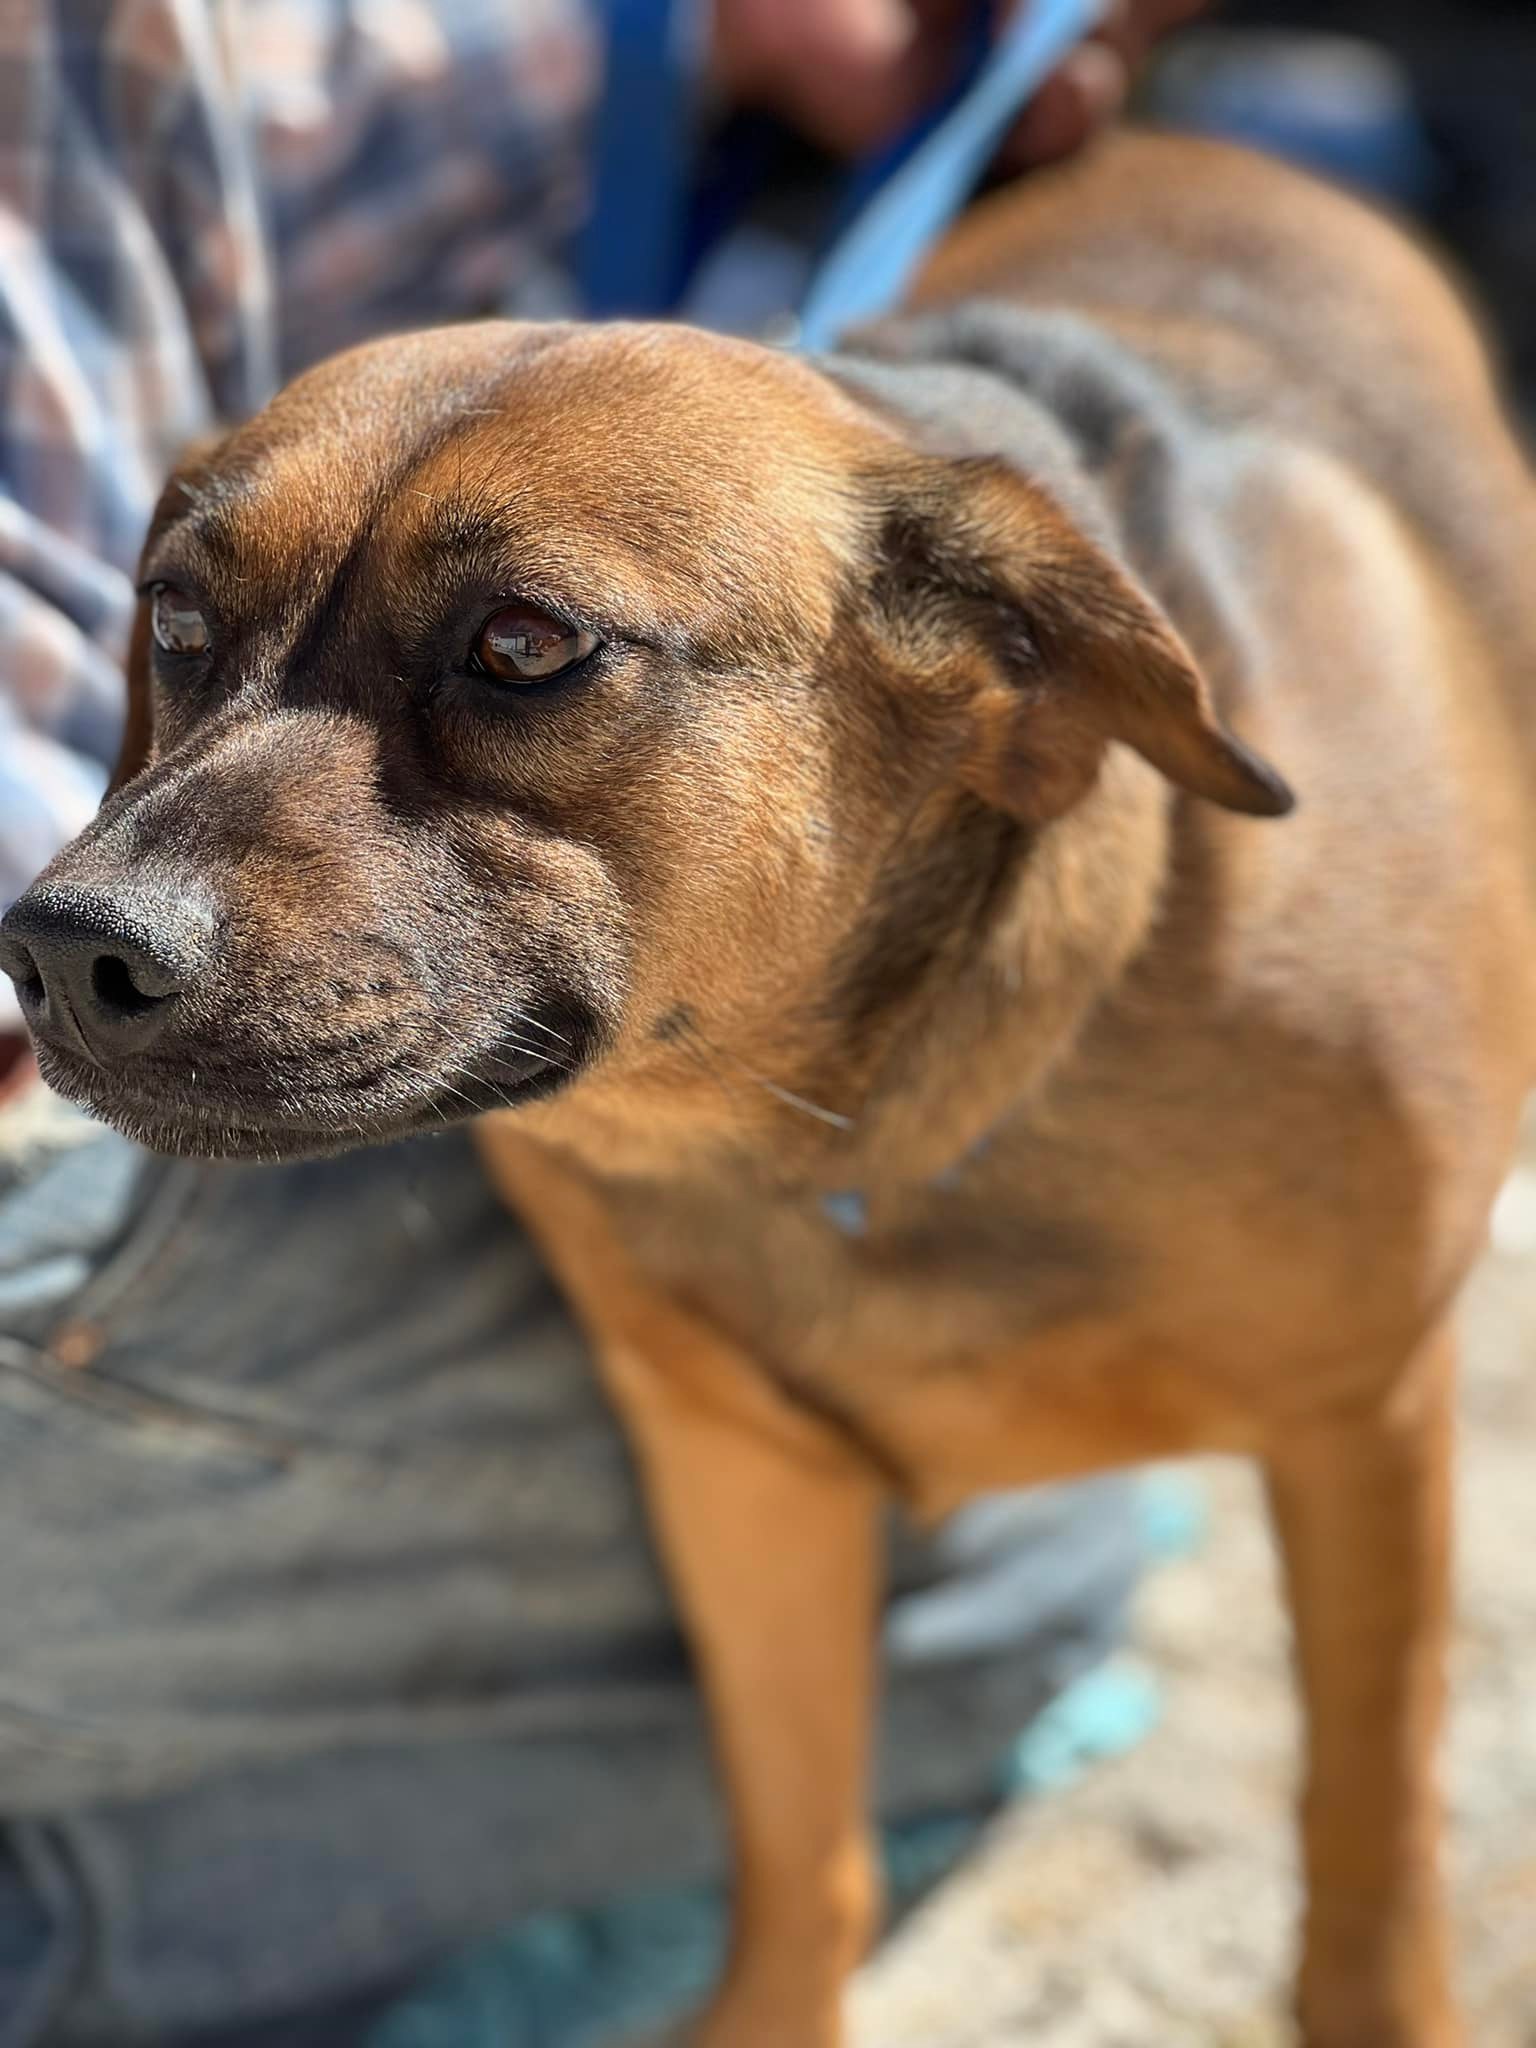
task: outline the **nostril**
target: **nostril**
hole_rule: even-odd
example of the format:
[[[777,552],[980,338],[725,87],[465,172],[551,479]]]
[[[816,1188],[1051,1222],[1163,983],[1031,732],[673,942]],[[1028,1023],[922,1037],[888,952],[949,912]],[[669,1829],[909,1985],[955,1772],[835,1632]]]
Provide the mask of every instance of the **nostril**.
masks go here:
[[[147,992],[137,985],[128,961],[117,955],[101,955],[94,960],[91,970],[91,985],[93,993],[104,1008],[120,1016],[131,1017],[147,1013],[165,1000],[165,996]]]

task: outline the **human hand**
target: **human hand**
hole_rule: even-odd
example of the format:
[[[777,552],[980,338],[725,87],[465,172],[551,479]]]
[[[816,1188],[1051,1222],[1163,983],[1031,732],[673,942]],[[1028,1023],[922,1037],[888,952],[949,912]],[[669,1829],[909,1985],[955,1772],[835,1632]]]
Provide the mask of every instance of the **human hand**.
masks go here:
[[[713,67],[717,80],[734,99],[771,108],[823,145],[852,154],[880,145],[940,95],[951,76],[970,11],[968,0],[713,0]],[[1069,154],[1121,109],[1136,71],[1156,37],[1204,10],[1209,0],[1112,0],[1103,23],[1053,73],[1024,111],[1000,154],[1003,163],[1020,168]]]

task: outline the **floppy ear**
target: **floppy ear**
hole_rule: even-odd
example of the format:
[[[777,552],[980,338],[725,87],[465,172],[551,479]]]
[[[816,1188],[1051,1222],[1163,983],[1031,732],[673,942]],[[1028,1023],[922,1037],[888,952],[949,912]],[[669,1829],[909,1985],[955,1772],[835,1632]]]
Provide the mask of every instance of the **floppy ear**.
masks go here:
[[[153,742],[153,706],[150,671],[150,620],[148,599],[140,598],[135,611],[126,664],[127,700],[125,721],[117,759],[106,793],[109,798],[147,765]]]
[[[926,644],[934,661],[955,659],[955,633],[983,656],[980,685],[970,697],[976,734],[967,772],[979,794],[1033,823],[1058,815],[1093,783],[1107,742],[1126,743],[1177,786],[1228,809],[1257,816],[1283,816],[1295,801],[1282,776],[1222,726],[1194,657],[1160,608],[1111,557],[1050,499],[1004,463],[968,458],[929,464],[915,496],[909,485],[888,529],[881,605],[904,638]]]

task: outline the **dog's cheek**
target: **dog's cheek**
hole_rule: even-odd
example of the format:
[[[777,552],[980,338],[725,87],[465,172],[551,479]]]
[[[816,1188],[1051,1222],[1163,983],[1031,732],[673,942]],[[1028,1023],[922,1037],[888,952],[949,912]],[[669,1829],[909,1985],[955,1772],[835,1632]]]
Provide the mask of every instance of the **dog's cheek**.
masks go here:
[[[452,959],[457,992],[463,993],[465,973],[480,1026],[489,1027],[511,1007],[539,1004],[590,1011],[606,1039],[618,1032],[628,987],[636,914],[633,893],[598,844],[549,831],[534,832],[521,820],[469,816],[458,820],[448,839],[447,874],[454,879],[445,897],[439,884],[430,902],[437,931],[454,931]]]

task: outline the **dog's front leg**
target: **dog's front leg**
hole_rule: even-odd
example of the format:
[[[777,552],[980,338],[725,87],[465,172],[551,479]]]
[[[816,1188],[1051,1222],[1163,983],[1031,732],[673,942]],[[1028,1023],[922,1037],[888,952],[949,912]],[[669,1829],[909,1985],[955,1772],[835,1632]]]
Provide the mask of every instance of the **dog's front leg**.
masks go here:
[[[788,1401],[712,1327],[650,1286],[613,1234],[599,1192],[576,1171],[491,1126],[481,1141],[496,1181],[541,1243],[591,1341],[640,1463],[648,1504],[696,1659],[726,1797],[734,1859],[733,1937],[724,1982],[693,2037],[699,2048],[839,2048],[843,1988],[874,1932],[879,1897],[865,1815],[880,1567],[879,1485],[836,1434]]]
[[[1298,2009],[1306,2048],[1454,2048],[1463,2039],[1451,1999],[1439,1862],[1440,1816],[1436,1766],[1448,1632],[1454,1365],[1453,1340],[1438,1334],[1379,1413],[1314,1426],[1287,1438],[1269,1460],[1271,1497],[1285,1558],[1311,1738],[1303,1819],[1308,1907]]]
[[[696,2036],[702,2048],[838,2048],[843,1987],[874,1932],[876,1890],[864,1820],[878,1565],[876,1493],[868,1479],[845,1464],[746,1427],[724,1407],[696,1400],[649,1357],[622,1344],[606,1365],[642,1465],[653,1517],[693,1643],[729,1809],[735,1861],[733,1941],[724,1984]]]

